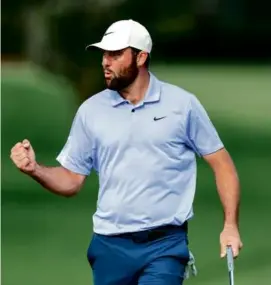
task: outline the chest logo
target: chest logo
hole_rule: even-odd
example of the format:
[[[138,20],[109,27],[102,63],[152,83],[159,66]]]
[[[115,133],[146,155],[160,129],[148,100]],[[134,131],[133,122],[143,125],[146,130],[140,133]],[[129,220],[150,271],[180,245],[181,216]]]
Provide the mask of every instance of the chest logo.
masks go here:
[[[166,118],[166,116],[162,116],[164,117],[156,117],[152,118],[155,120],[153,121],[156,121]]]

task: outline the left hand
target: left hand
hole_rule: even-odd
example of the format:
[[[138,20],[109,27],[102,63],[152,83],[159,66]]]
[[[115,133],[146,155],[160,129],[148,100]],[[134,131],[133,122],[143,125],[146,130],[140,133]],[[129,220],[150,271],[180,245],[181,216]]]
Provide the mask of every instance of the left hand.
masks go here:
[[[226,250],[227,246],[231,246],[232,248],[234,258],[237,258],[241,249],[243,246],[243,244],[240,237],[239,231],[237,226],[229,225],[225,225],[223,230],[220,235],[220,241],[221,251],[220,255],[222,259],[223,258],[226,256]]]

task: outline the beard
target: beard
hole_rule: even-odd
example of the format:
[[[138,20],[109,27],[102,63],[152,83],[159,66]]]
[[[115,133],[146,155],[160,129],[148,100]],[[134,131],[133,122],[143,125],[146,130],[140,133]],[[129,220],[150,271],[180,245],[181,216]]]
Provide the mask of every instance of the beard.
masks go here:
[[[126,88],[132,84],[138,76],[139,70],[136,63],[136,59],[134,58],[132,58],[132,60],[131,64],[127,67],[121,70],[118,74],[112,73],[112,78],[107,80],[106,81],[107,88],[111,90],[118,91],[124,90]]]

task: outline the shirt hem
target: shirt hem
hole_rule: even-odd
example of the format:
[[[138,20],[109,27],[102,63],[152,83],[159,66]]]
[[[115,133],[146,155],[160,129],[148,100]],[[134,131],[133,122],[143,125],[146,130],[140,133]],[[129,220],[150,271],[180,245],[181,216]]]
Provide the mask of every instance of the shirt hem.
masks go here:
[[[164,222],[152,225],[148,225],[147,227],[142,228],[136,228],[128,230],[123,229],[118,231],[107,231],[99,230],[94,227],[93,232],[96,234],[108,236],[114,236],[122,234],[140,232],[145,231],[154,228],[166,225],[180,225],[180,226],[184,223],[188,221],[193,217],[191,216],[186,219],[181,223],[175,224],[177,223],[172,221],[170,222]]]

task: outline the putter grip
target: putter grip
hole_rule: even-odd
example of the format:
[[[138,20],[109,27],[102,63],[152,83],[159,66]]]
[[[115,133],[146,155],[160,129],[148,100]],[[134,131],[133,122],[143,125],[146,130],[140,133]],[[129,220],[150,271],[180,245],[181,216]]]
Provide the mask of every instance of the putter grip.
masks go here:
[[[234,264],[233,255],[232,248],[229,246],[227,246],[227,261],[229,273],[231,270],[232,272],[234,268]]]

